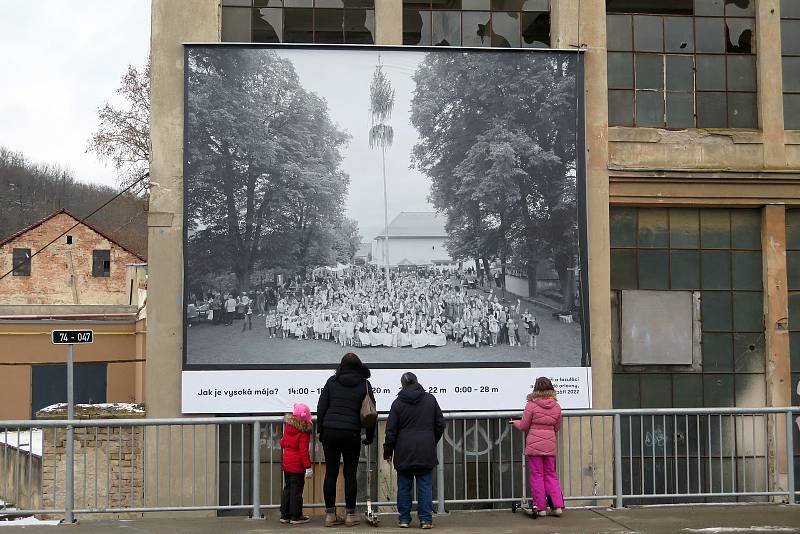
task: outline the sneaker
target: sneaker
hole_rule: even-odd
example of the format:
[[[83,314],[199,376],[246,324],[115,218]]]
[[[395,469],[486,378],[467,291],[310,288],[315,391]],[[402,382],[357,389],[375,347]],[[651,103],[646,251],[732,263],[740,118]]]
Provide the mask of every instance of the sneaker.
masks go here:
[[[407,522],[399,522],[398,527],[401,528],[409,528],[410,526],[411,525]]]
[[[539,517],[543,517],[547,516],[547,514],[546,510],[540,510],[542,511],[538,511],[537,514]]]
[[[563,512],[562,508],[555,508],[551,510],[551,515],[558,517],[562,516]]]
[[[307,516],[301,516],[301,517],[297,519],[293,519],[288,522],[293,525],[308,523],[311,519]]]
[[[287,517],[280,517],[279,522],[283,524],[288,524],[290,521],[291,520]]]
[[[426,522],[422,522],[421,524],[421,528],[424,529],[432,529],[433,526],[432,523]]]

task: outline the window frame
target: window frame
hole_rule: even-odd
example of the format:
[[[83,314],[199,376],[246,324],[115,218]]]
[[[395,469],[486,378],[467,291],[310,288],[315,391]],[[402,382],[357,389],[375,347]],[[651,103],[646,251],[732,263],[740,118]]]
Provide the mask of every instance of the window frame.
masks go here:
[[[92,252],[92,278],[109,278],[111,275],[111,249],[94,249]],[[107,259],[102,257],[107,255]]]
[[[374,15],[375,11],[374,0],[360,0],[353,5],[343,0],[342,7],[332,7],[324,0],[307,0],[308,5],[303,6],[299,4],[287,6],[285,0],[222,0],[222,42],[289,43],[367,44],[375,44],[375,32]],[[253,39],[258,30],[256,26],[256,20],[262,15],[262,10],[279,11],[280,21],[279,36],[276,31],[277,40]],[[318,40],[317,34],[330,34],[317,27],[317,15],[341,12],[342,27],[341,40]],[[311,19],[311,26],[302,30],[304,34],[310,35],[310,39],[297,39],[287,40],[287,15],[308,15]],[[225,39],[226,27],[225,22],[226,16],[235,15],[247,18],[247,39]],[[348,29],[348,14],[352,17],[365,12],[366,18],[365,23],[366,33]],[[372,15],[372,29],[367,23],[370,11]],[[364,35],[370,35],[370,39],[365,39]],[[245,11],[249,14],[244,16]]]
[[[12,276],[27,277],[31,277],[32,265],[32,248],[14,247],[12,250]],[[25,255],[25,258],[19,259],[17,257],[20,253]]]
[[[726,4],[722,15],[717,16],[692,14],[667,14],[612,11],[606,13],[607,27],[611,26],[609,17],[628,18],[630,40],[629,49],[606,48],[609,56],[630,55],[630,71],[627,75],[619,76],[608,71],[609,111],[609,126],[658,128],[670,130],[681,130],[689,128],[728,128],[759,129],[757,65],[757,52],[755,35],[756,25],[755,14],[729,13]],[[636,39],[636,29],[637,17],[658,18],[661,31],[660,51],[637,50]],[[722,52],[698,50],[697,42],[698,26],[709,20],[718,20],[722,22],[725,39]],[[692,45],[685,53],[671,51],[667,37],[667,22],[673,19],[691,19]],[[721,88],[711,89],[698,89],[698,64],[704,58],[720,58],[723,69]],[[670,88],[668,73],[669,58],[675,57],[691,58],[691,90]],[[752,28],[750,52],[728,51],[729,20],[749,21]],[[638,88],[638,63],[649,56],[661,57],[661,88]],[[729,77],[730,64],[734,62],[733,58],[751,58],[752,68],[752,89],[730,88],[735,78]],[[640,100],[650,93],[660,95],[661,121],[648,121],[643,118],[639,109]],[[702,101],[715,102],[721,94],[724,99],[724,122],[717,124],[701,122],[703,110]],[[735,108],[732,102],[740,98],[749,100],[753,105],[737,109],[751,109],[753,121],[737,125],[732,119]],[[681,99],[686,99],[691,94],[691,117],[681,123],[677,118],[670,123],[670,112]],[[631,79],[630,87],[612,86],[612,79]],[[623,108],[613,108],[615,102],[619,102]],[[623,107],[630,103],[630,109]]]
[[[800,82],[795,90],[787,90],[785,59],[789,58],[795,61],[800,70],[800,44],[796,52],[786,53],[786,47],[785,40],[790,32],[784,31],[784,21],[790,21],[797,25],[800,30],[800,10],[795,14],[790,15],[784,6],[788,4],[787,0],[781,0],[780,5],[781,45],[781,58],[783,78],[782,81],[782,90],[784,110],[784,130],[800,130],[800,112],[796,115],[790,115],[786,101],[790,98],[797,100],[797,109],[800,110]],[[789,121],[790,116],[794,119]]]
[[[548,9],[500,9],[498,0],[491,0],[486,2],[487,7],[463,7],[463,3],[457,1],[455,5],[461,4],[460,8],[446,6],[444,7],[432,0],[403,0],[403,45],[472,47],[489,48],[506,48],[492,43],[492,34],[507,40],[506,36],[492,31],[494,17],[502,14],[515,15],[518,21],[518,34],[514,43],[509,43],[510,48],[551,48],[551,23],[550,14],[553,0],[541,0],[542,4],[546,4]],[[444,13],[454,14],[458,18],[459,42],[443,45],[438,45],[432,41],[435,33],[434,24],[434,16]],[[487,44],[464,43],[464,14],[484,14],[488,17],[486,24],[492,33],[486,37]],[[525,28],[523,24],[523,19],[533,15],[538,15],[530,21],[532,25],[542,14],[547,16],[548,35],[547,42],[534,41],[530,44],[525,43]],[[418,14],[427,18],[429,32],[427,36],[420,34],[420,40],[415,43],[413,39],[409,39],[409,35],[416,35],[416,32],[410,32],[406,25],[407,17]],[[425,28],[425,20],[420,31]]]

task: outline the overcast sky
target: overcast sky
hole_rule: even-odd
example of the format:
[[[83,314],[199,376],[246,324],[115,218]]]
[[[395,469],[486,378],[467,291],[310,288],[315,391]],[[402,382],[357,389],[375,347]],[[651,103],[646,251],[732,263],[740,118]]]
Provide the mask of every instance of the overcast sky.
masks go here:
[[[352,138],[344,153],[343,170],[351,176],[347,206],[348,216],[358,221],[363,240],[369,243],[384,227],[383,187],[380,163],[380,151],[369,149],[368,132],[371,125],[369,111],[369,88],[378,58],[378,52],[360,51],[299,50],[279,51],[294,63],[302,85],[326,99],[333,119],[341,128],[349,132]],[[409,169],[411,150],[419,138],[410,121],[410,105],[415,85],[411,77],[424,57],[422,52],[400,51],[384,51],[382,55],[382,63],[395,91],[395,105],[390,123],[394,130],[394,143],[387,153],[387,169],[389,222],[401,211],[434,211],[427,200],[430,189],[430,180],[417,171]],[[330,57],[336,53],[336,61]]]
[[[70,169],[79,180],[115,185],[115,173],[113,168],[102,163],[92,154],[85,154],[87,142],[96,125],[96,109],[111,98],[129,63],[139,67],[145,64],[149,50],[150,28],[150,0],[0,0],[0,141],[0,145],[22,152],[33,161],[59,164]]]

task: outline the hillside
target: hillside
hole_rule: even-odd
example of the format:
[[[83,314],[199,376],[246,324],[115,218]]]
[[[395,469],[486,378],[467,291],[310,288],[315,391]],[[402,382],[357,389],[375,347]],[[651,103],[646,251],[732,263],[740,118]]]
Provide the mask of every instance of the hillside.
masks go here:
[[[80,183],[70,172],[53,165],[36,164],[29,161],[20,153],[0,147],[0,240],[40,220],[58,209],[65,208],[78,217],[87,215],[115,195],[118,191],[103,185]],[[94,215],[87,221],[141,257],[147,257],[147,198],[125,194]]]

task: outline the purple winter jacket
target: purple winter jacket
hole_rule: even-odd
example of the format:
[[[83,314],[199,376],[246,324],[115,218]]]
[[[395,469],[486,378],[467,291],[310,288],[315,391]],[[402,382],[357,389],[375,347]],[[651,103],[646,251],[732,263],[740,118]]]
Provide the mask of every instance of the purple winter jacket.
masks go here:
[[[561,428],[562,418],[560,406],[554,397],[535,397],[530,394],[521,420],[514,421],[514,426],[519,430],[526,432],[525,454],[529,456],[557,456],[557,450],[556,434]]]

